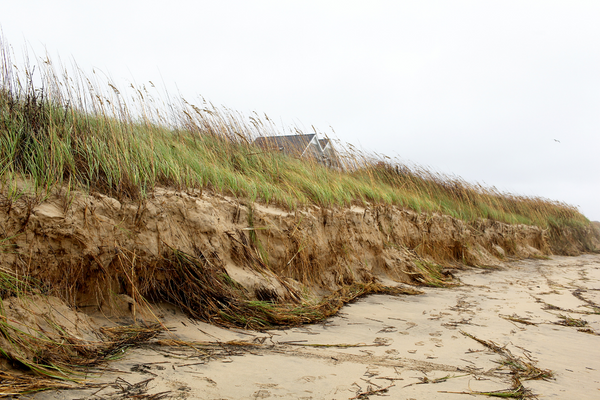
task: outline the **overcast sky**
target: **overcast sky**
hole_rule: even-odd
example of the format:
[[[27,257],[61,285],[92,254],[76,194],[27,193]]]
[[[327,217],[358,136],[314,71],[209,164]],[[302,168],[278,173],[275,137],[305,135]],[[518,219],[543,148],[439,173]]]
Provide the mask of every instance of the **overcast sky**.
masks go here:
[[[163,81],[166,87],[192,101],[201,96],[212,102],[248,114],[254,110],[284,124],[331,133],[332,127],[339,139],[380,153],[512,193],[544,197],[576,205],[591,221],[600,219],[600,1],[563,0],[383,1],[322,0],[156,1],[144,0],[64,1],[1,1],[0,24],[6,41],[20,54],[26,43],[30,51],[76,61],[82,70],[101,69],[124,87],[130,82]]]

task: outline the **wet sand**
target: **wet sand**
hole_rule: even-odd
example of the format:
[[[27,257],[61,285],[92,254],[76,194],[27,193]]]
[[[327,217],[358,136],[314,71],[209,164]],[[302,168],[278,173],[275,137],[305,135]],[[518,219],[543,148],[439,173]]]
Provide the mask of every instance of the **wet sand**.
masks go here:
[[[600,255],[586,255],[578,257],[556,257],[550,260],[528,260],[510,263],[502,270],[468,270],[457,273],[462,285],[451,288],[424,288],[425,295],[399,297],[373,295],[346,306],[338,315],[319,324],[266,332],[228,330],[190,320],[171,309],[163,309],[162,318],[173,333],[160,339],[180,341],[156,343],[129,352],[121,359],[109,364],[109,369],[87,378],[97,386],[88,389],[39,393],[34,399],[124,399],[137,395],[141,398],[204,399],[334,399],[377,398],[377,394],[396,399],[474,399],[474,393],[510,389],[513,384],[509,367],[501,362],[507,359],[473,338],[494,344],[529,364],[553,372],[555,378],[547,380],[522,380],[525,387],[542,399],[600,399]],[[213,342],[193,346],[188,342]]]

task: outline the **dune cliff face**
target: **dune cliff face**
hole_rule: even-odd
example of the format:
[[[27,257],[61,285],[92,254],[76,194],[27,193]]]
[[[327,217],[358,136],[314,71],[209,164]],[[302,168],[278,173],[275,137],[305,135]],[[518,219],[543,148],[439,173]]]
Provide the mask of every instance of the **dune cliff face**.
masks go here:
[[[61,194],[42,201],[24,197],[5,203],[0,212],[2,243],[1,260],[2,268],[36,278],[48,289],[71,304],[100,306],[141,296],[148,299],[162,299],[167,291],[180,287],[183,278],[173,261],[173,254],[185,254],[204,266],[239,283],[250,296],[261,300],[293,300],[304,289],[321,296],[346,285],[379,281],[409,283],[435,284],[443,280],[448,268],[463,264],[475,266],[496,266],[510,258],[539,257],[554,253],[573,254],[599,247],[598,235],[580,231],[546,231],[534,226],[510,225],[488,220],[467,223],[444,215],[427,215],[392,207],[356,207],[341,209],[310,206],[292,212],[269,206],[239,202],[234,199],[208,193],[186,193],[158,188],[147,200],[136,203],[122,203],[105,195]]]

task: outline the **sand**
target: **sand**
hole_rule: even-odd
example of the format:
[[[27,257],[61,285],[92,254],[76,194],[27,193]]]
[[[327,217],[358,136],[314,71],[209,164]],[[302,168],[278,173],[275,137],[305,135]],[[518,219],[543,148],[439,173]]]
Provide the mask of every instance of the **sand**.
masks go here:
[[[190,320],[172,308],[162,306],[159,316],[172,331],[157,342],[131,351],[87,379],[97,386],[83,390],[43,392],[32,397],[37,400],[86,398],[91,399],[160,398],[183,399],[340,399],[377,398],[379,394],[395,399],[474,399],[473,392],[510,389],[512,383],[508,368],[499,363],[504,358],[472,338],[490,341],[508,350],[516,357],[544,370],[551,369],[555,378],[548,380],[523,380],[524,386],[542,399],[600,399],[600,255],[585,255],[577,257],[557,257],[547,260],[528,260],[509,263],[502,269],[471,269],[456,274],[462,285],[451,288],[424,288],[424,295],[395,297],[384,295],[369,296],[344,307],[338,315],[321,323],[288,329],[262,332],[225,329]],[[561,321],[576,321],[588,321],[584,327],[560,325]],[[185,342],[186,346],[166,346]],[[207,341],[213,344],[188,344]]]

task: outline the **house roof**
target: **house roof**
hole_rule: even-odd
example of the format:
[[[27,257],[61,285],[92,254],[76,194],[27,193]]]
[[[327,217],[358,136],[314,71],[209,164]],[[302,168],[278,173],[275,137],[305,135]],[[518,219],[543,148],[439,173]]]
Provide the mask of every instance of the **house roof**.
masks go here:
[[[325,138],[326,139],[319,139],[319,142],[322,149],[324,150],[329,143],[329,139]]]
[[[289,154],[295,154],[302,155],[311,141],[317,135],[313,134],[305,134],[301,135],[274,136],[266,137],[260,137],[255,140],[254,144],[263,148],[279,150]]]

